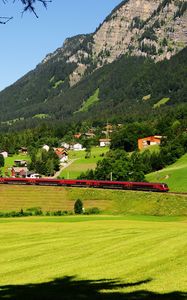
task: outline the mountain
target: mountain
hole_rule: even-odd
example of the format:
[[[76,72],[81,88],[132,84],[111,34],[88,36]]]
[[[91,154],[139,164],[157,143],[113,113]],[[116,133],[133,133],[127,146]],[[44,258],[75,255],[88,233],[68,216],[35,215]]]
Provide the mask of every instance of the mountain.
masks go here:
[[[65,40],[64,44],[53,53],[47,55],[37,67],[0,93],[0,102],[1,106],[0,117],[1,125],[12,125],[19,121],[29,120],[33,124],[42,118],[49,119],[65,120],[69,119],[78,120],[88,118],[95,118],[96,112],[98,118],[105,117],[134,114],[135,109],[137,116],[144,109],[149,115],[151,109],[155,112],[160,107],[173,105],[177,103],[186,102],[186,71],[187,21],[187,2],[183,0],[126,0],[119,4],[96,30],[93,34],[79,35]]]

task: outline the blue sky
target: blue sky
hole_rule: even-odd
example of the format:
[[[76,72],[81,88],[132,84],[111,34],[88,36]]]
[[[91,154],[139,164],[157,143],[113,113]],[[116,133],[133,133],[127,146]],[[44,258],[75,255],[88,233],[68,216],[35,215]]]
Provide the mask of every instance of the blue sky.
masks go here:
[[[115,6],[122,2],[119,0],[54,0],[48,6],[47,10],[38,4],[36,8],[39,18],[37,19],[34,15],[27,12],[21,17],[22,6],[18,0],[13,4],[13,0],[9,0],[9,2],[5,4],[0,0],[0,16],[13,16],[14,18],[5,25],[0,25],[0,70],[1,74],[0,79],[0,90],[1,90],[13,83],[18,79],[29,71],[35,68],[36,66],[47,54],[52,52],[63,44],[64,40],[68,37],[83,33],[90,33],[94,31]]]

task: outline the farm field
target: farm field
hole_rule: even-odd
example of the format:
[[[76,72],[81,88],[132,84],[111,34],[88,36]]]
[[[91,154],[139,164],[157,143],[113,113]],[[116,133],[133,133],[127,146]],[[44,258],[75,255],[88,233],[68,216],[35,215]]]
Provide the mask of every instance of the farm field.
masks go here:
[[[0,219],[0,233],[1,237],[0,252],[0,299],[21,300],[30,299],[37,300],[42,299],[85,300],[154,300],[187,300],[187,271],[186,267],[187,253],[187,218],[180,221],[173,219],[143,217],[141,221],[137,218],[126,219],[126,217],[100,216],[94,217],[82,216],[80,217],[33,217],[14,219]]]
[[[170,188],[171,191],[182,192],[187,192],[187,154],[185,154],[175,163],[162,170],[152,173],[147,175],[146,178],[148,181],[157,182],[163,182],[167,183]]]
[[[91,150],[91,157],[85,159],[85,156],[86,152],[84,151],[69,151],[69,159],[72,160],[73,160],[73,162],[70,166],[66,168],[61,172],[60,176],[62,179],[62,177],[66,179],[68,178],[75,179],[83,172],[87,171],[89,169],[93,169],[95,168],[98,161],[102,159],[103,155],[110,149],[107,147],[92,147]]]
[[[25,210],[34,207],[40,207],[44,212],[62,210],[73,210],[74,204],[77,199],[81,199],[85,209],[94,207],[98,207],[104,214],[140,215],[175,216],[187,215],[187,195],[176,195],[164,193],[136,192],[136,191],[111,190],[87,188],[72,188],[66,187],[44,186],[2,185],[0,185],[0,211],[20,211],[21,209]]]

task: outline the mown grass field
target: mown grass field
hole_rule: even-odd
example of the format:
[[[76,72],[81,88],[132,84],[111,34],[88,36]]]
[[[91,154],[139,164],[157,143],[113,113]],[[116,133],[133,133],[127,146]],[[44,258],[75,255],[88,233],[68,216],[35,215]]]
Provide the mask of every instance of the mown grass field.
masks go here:
[[[39,207],[44,211],[69,210],[73,210],[74,204],[78,198],[82,200],[85,208],[98,207],[103,213],[112,214],[148,215],[157,215],[174,216],[187,215],[187,195],[175,195],[164,193],[155,193],[117,190],[94,189],[88,188],[68,188],[48,186],[39,186],[5,185],[0,185],[0,211],[19,211],[22,209],[26,210],[26,209],[34,207]]]
[[[185,154],[175,163],[162,170],[147,175],[146,178],[148,181],[157,182],[163,182],[167,183],[171,191],[183,192],[187,192],[187,154]]]
[[[187,299],[187,271],[186,267],[187,255],[187,219],[180,221],[168,221],[160,217],[159,223],[157,218],[151,220],[146,217],[141,221],[136,218],[130,220],[120,217],[97,217],[83,216],[81,217],[58,217],[54,218],[38,217],[15,219],[1,219],[0,226],[1,243],[0,248],[0,299],[22,300],[29,299],[37,300],[48,299],[78,300],[82,299],[91,300],[169,300],[182,300]],[[161,222],[162,219],[166,222]]]
[[[72,164],[61,172],[60,176],[62,179],[62,177],[66,179],[68,178],[75,179],[83,172],[87,171],[89,169],[94,169],[96,166],[97,162],[103,158],[103,155],[110,149],[107,147],[92,147],[91,150],[91,154],[90,158],[86,158],[85,160],[85,156],[86,152],[84,151],[69,151],[68,154],[70,160],[74,160]]]

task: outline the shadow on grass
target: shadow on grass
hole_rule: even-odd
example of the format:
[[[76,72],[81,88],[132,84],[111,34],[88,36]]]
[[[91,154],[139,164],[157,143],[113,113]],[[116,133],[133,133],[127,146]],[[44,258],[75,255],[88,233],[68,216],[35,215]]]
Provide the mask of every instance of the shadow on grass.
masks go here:
[[[139,286],[150,281],[150,279],[143,281],[132,283],[123,284],[117,280],[105,280],[107,279],[93,281],[89,280],[78,280],[74,277],[66,277],[62,278],[56,279],[54,281],[43,283],[38,284],[18,285],[12,285],[0,286],[0,299],[17,300],[75,300],[143,300],[187,300],[187,293],[176,292],[165,294],[159,294],[144,290],[122,293],[118,292],[117,289],[129,287],[134,287]],[[105,289],[104,293],[100,292]]]

